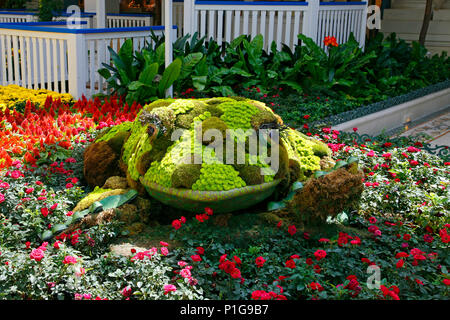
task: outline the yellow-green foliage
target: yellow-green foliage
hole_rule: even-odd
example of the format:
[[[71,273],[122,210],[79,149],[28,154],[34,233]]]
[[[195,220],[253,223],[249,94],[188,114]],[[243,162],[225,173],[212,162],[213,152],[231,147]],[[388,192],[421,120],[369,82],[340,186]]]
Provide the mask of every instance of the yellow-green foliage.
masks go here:
[[[192,190],[207,191],[224,191],[246,186],[246,184],[239,175],[239,172],[234,169],[232,165],[218,164],[203,164],[201,170],[200,178],[192,185]]]
[[[143,109],[149,112],[153,109],[155,108],[168,106],[176,100],[174,99],[169,98],[167,99],[160,99],[153,102],[144,106]]]
[[[315,171],[320,170],[320,158],[314,154],[314,150],[315,142],[312,141],[303,137],[302,134],[295,130],[291,129],[287,129],[280,134],[280,136],[285,145],[289,155],[289,159],[292,159],[300,164],[301,174],[301,179],[304,178],[303,175],[314,172]]]
[[[253,115],[259,112],[259,109],[252,105],[246,102],[237,102],[226,102],[218,105],[219,109],[220,107],[224,113],[220,118],[225,122],[230,129],[251,129],[251,119]]]
[[[121,124],[112,127],[103,134],[96,138],[96,142],[106,141],[111,148],[118,154],[120,154],[123,145],[125,140],[128,136],[129,132],[133,126],[133,122],[125,122]]]

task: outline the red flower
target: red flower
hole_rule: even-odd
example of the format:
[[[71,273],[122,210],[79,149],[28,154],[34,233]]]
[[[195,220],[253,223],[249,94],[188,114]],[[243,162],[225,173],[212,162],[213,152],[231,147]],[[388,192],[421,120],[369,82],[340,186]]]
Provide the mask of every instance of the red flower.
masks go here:
[[[261,256],[260,256],[256,258],[255,262],[258,268],[262,267],[266,261],[266,259],[265,259]]]
[[[292,259],[290,259],[286,261],[285,266],[288,268],[294,269],[296,266],[295,261]]]
[[[290,225],[288,228],[288,232],[292,237],[297,231],[297,230],[295,226],[296,225]]]
[[[322,250],[318,249],[320,250],[317,250],[314,254],[314,255],[318,261],[319,261],[326,257],[327,253],[326,255],[326,251]]]
[[[181,223],[180,220],[173,220],[172,225],[175,229],[176,230],[177,230],[181,227]]]
[[[401,259],[396,263],[396,268],[400,268],[403,267],[404,263],[404,261],[405,260]]]
[[[197,246],[196,251],[198,255],[203,255],[205,251],[203,247],[198,247]]]
[[[201,256],[197,254],[198,255],[192,255],[191,258],[194,262],[198,262],[202,261],[202,260]]]
[[[324,288],[317,282],[311,282],[310,285],[309,285],[312,290],[316,290],[320,292],[324,290]]]
[[[49,213],[49,212],[48,208],[44,207],[40,209],[41,213],[44,217],[47,217]]]

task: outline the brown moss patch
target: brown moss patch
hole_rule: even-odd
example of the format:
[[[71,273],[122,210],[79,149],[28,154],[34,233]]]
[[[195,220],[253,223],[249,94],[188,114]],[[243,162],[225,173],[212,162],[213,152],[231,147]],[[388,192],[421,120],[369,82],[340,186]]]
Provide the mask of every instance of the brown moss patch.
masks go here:
[[[103,186],[107,179],[112,176],[120,175],[120,170],[118,164],[119,155],[109,146],[107,142],[101,141],[103,142],[94,143],[87,147],[84,153],[84,169],[83,173],[87,183],[92,187],[99,186]]]
[[[288,210],[301,220],[308,224],[324,223],[328,217],[334,217],[346,209],[355,206],[363,190],[362,177],[363,179],[363,173],[359,171],[355,174],[351,173],[344,168],[339,169],[319,178],[308,180],[304,187],[297,192],[293,200],[289,203]]]

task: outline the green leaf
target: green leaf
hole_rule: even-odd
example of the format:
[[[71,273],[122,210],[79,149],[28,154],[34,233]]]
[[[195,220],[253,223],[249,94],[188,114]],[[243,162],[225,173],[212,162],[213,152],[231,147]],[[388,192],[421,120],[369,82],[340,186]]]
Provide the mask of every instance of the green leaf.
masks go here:
[[[139,76],[139,82],[140,82],[146,85],[150,86],[153,84],[153,80],[157,74],[158,73],[158,69],[159,67],[157,62],[147,65],[143,71]]]
[[[270,211],[281,209],[285,208],[286,204],[283,202],[269,202],[268,205],[267,210]]]
[[[128,89],[132,91],[136,91],[137,90],[145,84],[139,81],[134,81],[132,82],[128,85]]]
[[[51,230],[53,234],[58,234],[68,228],[67,227],[65,224],[55,224],[57,225],[53,226]]]
[[[179,58],[177,58],[165,69],[160,82],[158,86],[158,94],[161,98],[165,97],[165,93],[168,88],[172,85],[175,80],[179,77],[181,69],[182,64],[182,60]]]
[[[314,174],[314,178],[318,178],[327,174],[327,172],[321,171],[316,171]]]
[[[340,168],[348,165],[348,163],[346,161],[342,160],[341,160],[337,162],[333,168],[333,170],[336,170]]]
[[[43,241],[47,241],[51,239],[52,237],[53,239],[53,235],[52,231],[48,230],[44,231],[41,235],[41,238]]]
[[[291,187],[291,190],[294,191],[298,190],[302,188],[303,188],[303,184],[301,182],[297,181],[293,183]]]
[[[192,76],[193,85],[197,90],[201,91],[206,87],[207,81],[207,76]]]

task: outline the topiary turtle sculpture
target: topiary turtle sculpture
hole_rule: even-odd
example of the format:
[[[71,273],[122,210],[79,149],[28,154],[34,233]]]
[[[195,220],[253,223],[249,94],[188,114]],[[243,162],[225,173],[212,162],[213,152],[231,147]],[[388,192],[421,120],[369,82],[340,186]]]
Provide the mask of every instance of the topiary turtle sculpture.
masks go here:
[[[229,98],[190,99],[163,99],[144,106],[133,123],[126,123],[113,127],[98,137],[93,145],[86,150],[85,155],[84,172],[86,179],[91,186],[102,185],[105,172],[99,172],[98,168],[105,168],[111,172],[113,166],[120,167],[130,186],[141,193],[148,192],[151,196],[164,203],[185,210],[198,211],[210,206],[215,212],[229,212],[249,207],[269,197],[276,189],[278,194],[287,194],[293,184],[297,181],[304,181],[320,170],[326,170],[324,164],[330,168],[330,150],[326,144],[299,132],[284,125],[282,119],[263,103],[239,97]],[[96,154],[102,154],[101,160]],[[105,165],[102,161],[109,161]]]

